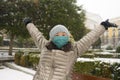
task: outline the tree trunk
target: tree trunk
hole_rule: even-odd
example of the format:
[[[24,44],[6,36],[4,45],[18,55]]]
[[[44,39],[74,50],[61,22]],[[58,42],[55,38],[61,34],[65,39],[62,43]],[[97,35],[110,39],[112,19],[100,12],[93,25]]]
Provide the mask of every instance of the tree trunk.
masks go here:
[[[11,34],[10,37],[9,50],[9,55],[12,55],[13,45],[14,35]]]

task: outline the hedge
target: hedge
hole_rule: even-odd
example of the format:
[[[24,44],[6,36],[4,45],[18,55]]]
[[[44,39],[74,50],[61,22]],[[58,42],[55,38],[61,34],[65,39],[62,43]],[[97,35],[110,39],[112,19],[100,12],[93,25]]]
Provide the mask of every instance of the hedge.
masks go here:
[[[76,62],[74,66],[74,67],[73,71],[76,72],[84,74],[91,74],[91,72],[94,68],[94,62]]]
[[[3,42],[3,38],[4,37],[0,36],[0,46],[2,46]]]
[[[16,52],[14,57],[15,61],[16,64],[20,65],[21,56],[25,53],[20,51],[19,51],[17,52]]]
[[[22,66],[27,67],[33,67],[31,68],[36,69],[39,62],[40,56],[38,55],[41,55],[37,53],[39,52],[35,53],[29,53],[25,54],[24,52],[20,51],[19,51],[15,53],[15,63]]]
[[[111,64],[98,61],[93,62],[87,61],[89,62],[81,62],[79,61],[75,63],[74,66],[73,71],[79,73],[93,75],[101,77],[111,78],[115,77],[111,75],[115,75],[115,76],[119,74],[115,73],[112,73],[111,66],[114,66],[112,65]],[[18,51],[15,55],[15,63],[19,65],[27,67],[32,67],[35,71],[37,68],[37,66],[39,62],[40,56],[41,55],[37,53],[35,54],[36,53],[24,54],[24,53],[19,51],[19,53]],[[112,67],[114,71],[114,68],[116,68],[115,65],[114,67]]]
[[[116,53],[120,53],[120,47],[119,45],[116,49]]]

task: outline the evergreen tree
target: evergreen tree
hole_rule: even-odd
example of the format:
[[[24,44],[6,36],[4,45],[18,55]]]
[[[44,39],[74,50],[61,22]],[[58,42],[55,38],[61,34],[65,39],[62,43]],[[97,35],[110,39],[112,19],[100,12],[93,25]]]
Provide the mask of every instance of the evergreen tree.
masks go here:
[[[41,32],[43,32],[43,33],[48,39],[48,34],[50,34],[45,32],[49,32],[52,27],[58,24],[61,24],[66,26],[70,31],[74,37],[76,41],[77,40],[79,39],[85,34],[85,30],[86,30],[84,26],[85,14],[83,13],[85,13],[81,6],[79,8],[76,4],[76,0],[39,0],[38,2],[38,6],[35,6],[37,7],[33,10],[32,8],[30,9],[33,13],[30,14],[29,12],[29,17],[32,17],[34,22],[37,25]],[[34,15],[37,15],[33,17],[32,16]]]
[[[85,16],[84,11],[80,5],[80,7],[76,5],[76,0],[37,0],[37,2],[32,0],[26,1],[28,0],[1,0],[0,3],[0,11],[1,9],[0,17],[0,21],[1,21],[0,25],[0,29],[6,29],[6,32],[9,33],[10,37],[10,49],[9,53],[11,56],[12,50],[12,46],[14,38],[17,37],[21,36],[26,38],[27,36],[28,38],[28,33],[24,24],[23,23],[23,18],[28,17],[32,18],[33,22],[43,34],[47,39],[49,38],[48,36],[50,29],[56,25],[57,24],[61,24],[66,26],[70,31],[75,39],[76,40],[80,39],[84,34],[86,29],[85,30],[84,24]]]
[[[22,26],[24,26],[22,20],[25,15],[21,10],[21,7],[25,7],[21,5],[23,5],[26,3],[20,0],[1,0],[0,3],[0,8],[1,12],[0,15],[0,19],[1,23],[0,24],[0,28],[1,30],[4,29],[6,30],[6,33],[8,33],[10,37],[10,41],[9,46],[10,44],[9,51],[9,55],[12,55],[12,51],[13,43],[14,38],[20,36],[24,37],[28,37],[28,33],[25,27]]]

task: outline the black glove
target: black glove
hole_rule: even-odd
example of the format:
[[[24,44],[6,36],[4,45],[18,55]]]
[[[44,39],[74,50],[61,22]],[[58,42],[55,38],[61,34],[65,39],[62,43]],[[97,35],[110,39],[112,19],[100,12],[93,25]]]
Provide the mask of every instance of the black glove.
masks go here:
[[[24,18],[23,22],[24,22],[25,25],[29,24],[27,23],[32,23],[32,20],[29,18]]]
[[[117,25],[113,23],[110,23],[109,20],[105,20],[107,21],[100,22],[102,23],[100,24],[104,26],[106,30],[110,27],[117,27]]]

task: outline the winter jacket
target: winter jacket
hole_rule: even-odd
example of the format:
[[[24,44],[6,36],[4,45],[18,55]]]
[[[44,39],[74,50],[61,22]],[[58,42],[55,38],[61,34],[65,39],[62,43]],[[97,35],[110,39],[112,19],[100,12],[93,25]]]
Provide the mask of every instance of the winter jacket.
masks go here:
[[[72,44],[73,50],[66,52],[65,52],[61,50],[48,50],[45,46],[49,41],[45,39],[41,32],[37,29],[33,23],[29,23],[28,25],[27,23],[27,28],[30,34],[35,42],[35,43],[40,50],[41,51],[39,64],[38,67],[37,71],[33,79],[34,80],[72,80],[71,78],[71,74],[73,66],[77,58],[89,48],[100,36],[102,34],[105,32],[105,28],[101,25],[100,25],[90,32],[88,34],[78,41],[77,41]]]

